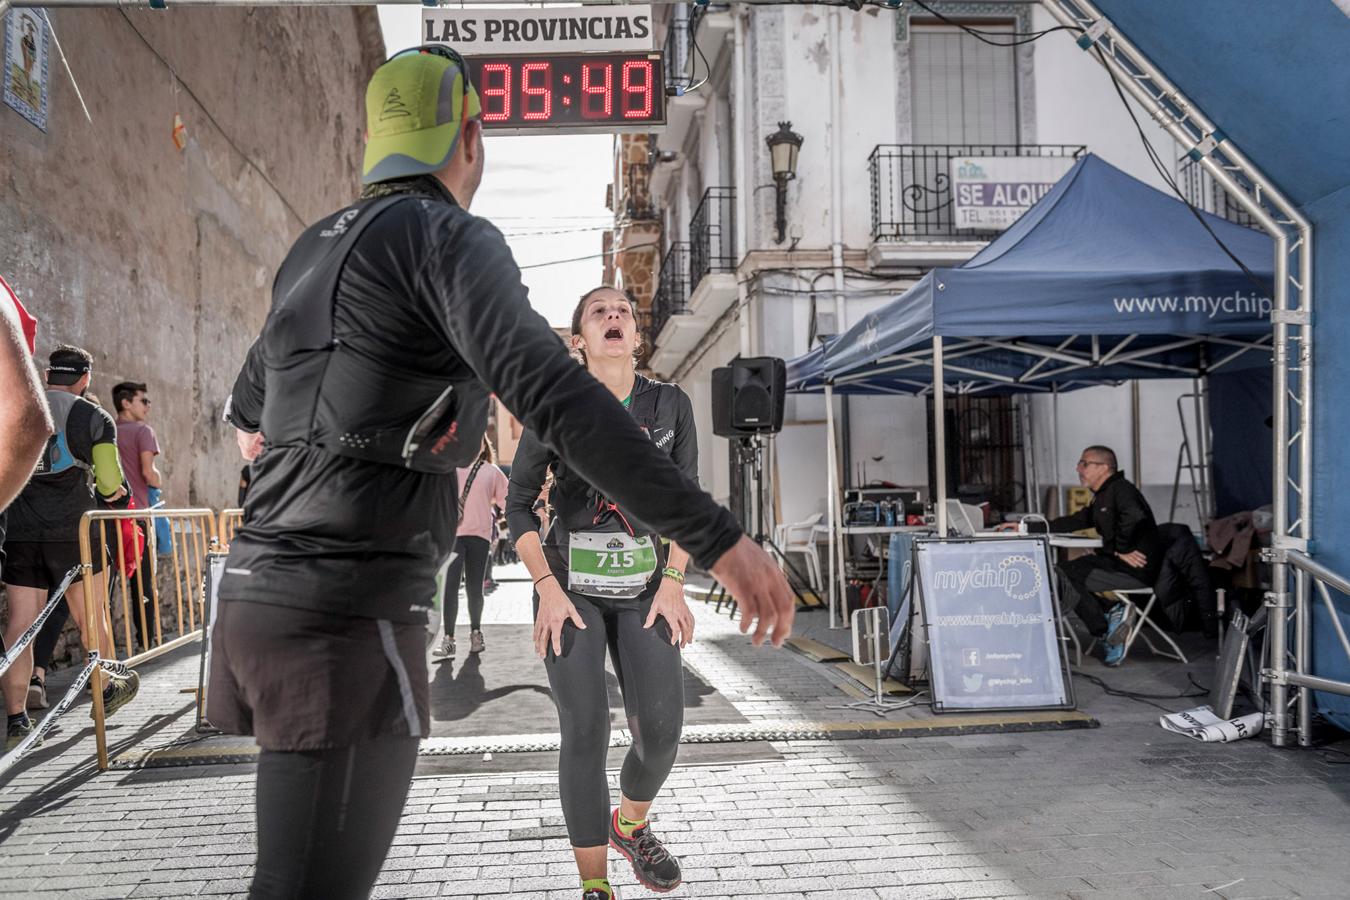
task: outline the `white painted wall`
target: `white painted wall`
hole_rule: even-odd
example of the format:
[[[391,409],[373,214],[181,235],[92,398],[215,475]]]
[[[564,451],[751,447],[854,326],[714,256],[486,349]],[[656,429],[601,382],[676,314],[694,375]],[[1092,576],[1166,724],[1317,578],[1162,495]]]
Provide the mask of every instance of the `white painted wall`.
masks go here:
[[[1126,477],[1133,480],[1134,463],[1132,445],[1130,386],[1096,387],[1061,394],[1058,399],[1058,448],[1051,444],[1055,433],[1054,400],[1046,394],[1031,398],[1037,474],[1044,487],[1053,484],[1056,460],[1060,486],[1077,485],[1075,466],[1083,448],[1098,443],[1112,448]],[[1159,522],[1167,521],[1178,451],[1183,436],[1176,407],[1177,397],[1193,391],[1190,379],[1161,379],[1140,382],[1141,406],[1142,488]],[[1195,516],[1187,479],[1183,481],[1176,516],[1177,521],[1191,522]],[[1185,408],[1194,441],[1194,422],[1189,401]]]

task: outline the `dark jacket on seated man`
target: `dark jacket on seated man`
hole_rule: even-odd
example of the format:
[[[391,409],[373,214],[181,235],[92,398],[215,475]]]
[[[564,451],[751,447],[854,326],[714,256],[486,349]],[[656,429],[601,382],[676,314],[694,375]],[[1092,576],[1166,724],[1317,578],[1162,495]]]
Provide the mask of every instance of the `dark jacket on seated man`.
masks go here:
[[[1142,493],[1119,472],[1114,472],[1098,489],[1091,504],[1073,514],[1056,518],[1049,523],[1050,531],[1060,533],[1095,528],[1102,540],[1102,547],[1096,551],[1101,563],[1135,575],[1151,585],[1161,567],[1163,546],[1158,535],[1158,528],[1152,512]],[[1115,555],[1135,551],[1142,553],[1148,560],[1143,570],[1131,567]]]

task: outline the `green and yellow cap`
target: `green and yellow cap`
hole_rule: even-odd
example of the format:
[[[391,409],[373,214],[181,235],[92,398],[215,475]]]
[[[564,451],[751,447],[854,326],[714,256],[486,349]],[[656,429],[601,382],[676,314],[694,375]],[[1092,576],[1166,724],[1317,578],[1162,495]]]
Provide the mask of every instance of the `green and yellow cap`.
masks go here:
[[[362,179],[363,185],[438,171],[445,166],[456,148],[465,121],[481,116],[480,99],[468,76],[468,68],[461,56],[449,47],[426,44],[394,55],[376,70],[366,90],[367,134]]]

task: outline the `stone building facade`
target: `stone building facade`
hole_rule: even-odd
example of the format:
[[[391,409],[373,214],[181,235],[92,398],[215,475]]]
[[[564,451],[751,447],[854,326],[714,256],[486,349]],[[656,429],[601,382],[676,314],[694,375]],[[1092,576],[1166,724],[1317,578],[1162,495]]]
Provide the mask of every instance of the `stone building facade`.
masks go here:
[[[605,254],[604,282],[628,289],[639,302],[639,324],[647,344],[651,344],[651,336],[647,334],[651,319],[652,303],[656,292],[659,271],[662,231],[650,191],[649,136],[644,134],[619,134],[614,139],[614,180],[607,192],[607,206],[615,215],[614,229],[604,235],[602,249]]]
[[[303,227],[357,195],[364,130],[363,85],[385,54],[374,8],[180,8],[167,10],[59,9],[46,13],[71,69],[68,75],[51,42],[46,75],[48,118],[43,131],[6,105],[0,108],[0,270],[39,322],[39,361],[60,341],[85,346],[95,357],[93,391],[109,405],[113,384],[128,379],[148,383],[170,506],[233,506],[240,464],[231,429],[220,421],[223,403],[243,356],[269,309],[272,275]]]

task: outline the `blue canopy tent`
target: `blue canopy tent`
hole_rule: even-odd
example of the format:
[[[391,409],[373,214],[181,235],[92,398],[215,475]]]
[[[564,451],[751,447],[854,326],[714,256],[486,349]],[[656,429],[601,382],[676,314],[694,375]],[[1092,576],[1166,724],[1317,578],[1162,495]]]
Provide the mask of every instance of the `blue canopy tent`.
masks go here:
[[[1089,153],[1016,223],[960,267],[932,269],[900,297],[868,315],[842,335],[789,363],[789,389],[800,392],[925,393],[941,382],[947,392],[1038,392],[1145,378],[1194,378],[1247,366],[1270,366],[1273,243],[1266,235],[1201,212],[1207,225],[1246,266],[1246,272],[1227,255],[1184,203],[1129,176]],[[938,465],[936,490],[938,530],[946,533],[945,468]],[[942,415],[934,417],[934,442],[939,460],[946,454]],[[834,476],[832,404],[827,404],[831,482]],[[837,522],[835,488],[830,484],[831,523]]]

